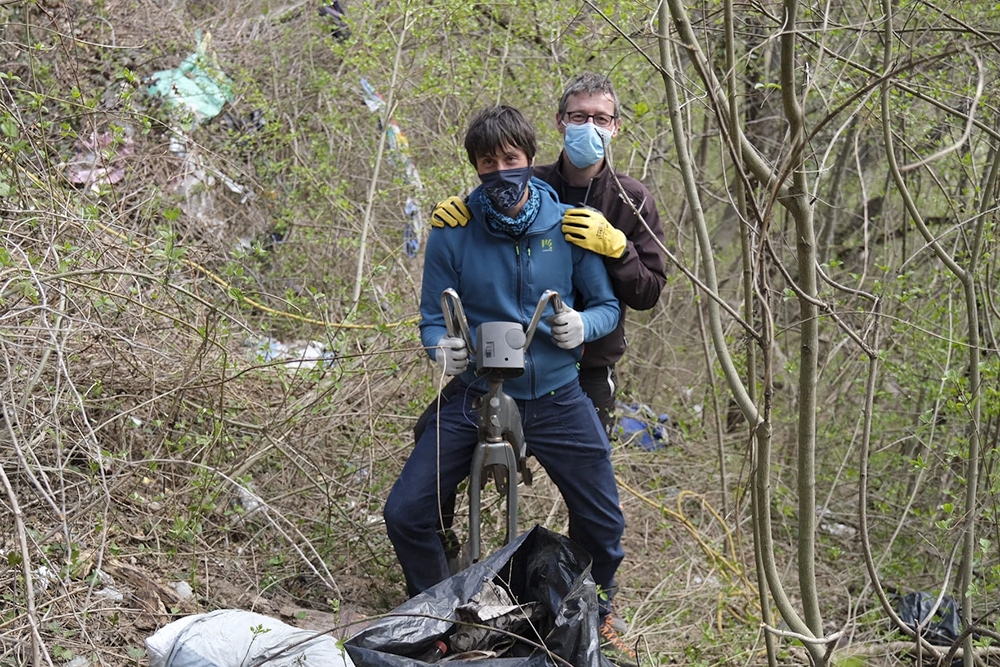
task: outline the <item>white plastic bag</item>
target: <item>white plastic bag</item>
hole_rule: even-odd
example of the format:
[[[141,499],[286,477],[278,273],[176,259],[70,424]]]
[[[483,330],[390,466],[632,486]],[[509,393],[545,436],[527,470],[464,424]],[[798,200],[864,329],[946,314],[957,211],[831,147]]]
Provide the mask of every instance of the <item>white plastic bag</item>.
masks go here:
[[[333,637],[293,627],[273,618],[244,610],[227,609],[184,617],[165,626],[145,640],[150,667],[251,667],[268,658],[267,667],[354,667],[345,651]]]

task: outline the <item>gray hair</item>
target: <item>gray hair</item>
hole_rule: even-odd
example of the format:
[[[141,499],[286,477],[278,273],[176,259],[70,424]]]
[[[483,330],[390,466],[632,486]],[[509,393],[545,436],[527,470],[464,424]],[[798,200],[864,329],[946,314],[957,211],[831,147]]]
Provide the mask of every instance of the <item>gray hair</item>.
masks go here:
[[[569,96],[580,94],[605,94],[614,101],[614,114],[616,118],[620,116],[620,105],[618,97],[610,80],[606,75],[589,72],[583,72],[574,77],[566,87],[560,100],[558,110],[559,115],[565,114]]]

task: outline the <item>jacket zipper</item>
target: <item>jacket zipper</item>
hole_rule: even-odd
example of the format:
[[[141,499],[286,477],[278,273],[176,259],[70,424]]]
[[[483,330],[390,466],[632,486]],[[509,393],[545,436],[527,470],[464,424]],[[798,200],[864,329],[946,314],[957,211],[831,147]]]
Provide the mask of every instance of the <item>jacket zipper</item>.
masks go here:
[[[517,301],[520,311],[523,304],[524,292],[523,288],[525,273],[529,279],[531,274],[530,247],[527,237],[523,237],[515,244],[517,263]],[[524,351],[525,367],[525,373],[529,381],[530,395],[534,396],[536,392],[536,381],[530,348]],[[529,322],[524,321],[523,310],[517,315],[523,330]],[[521,247],[522,241],[526,250],[522,256]]]

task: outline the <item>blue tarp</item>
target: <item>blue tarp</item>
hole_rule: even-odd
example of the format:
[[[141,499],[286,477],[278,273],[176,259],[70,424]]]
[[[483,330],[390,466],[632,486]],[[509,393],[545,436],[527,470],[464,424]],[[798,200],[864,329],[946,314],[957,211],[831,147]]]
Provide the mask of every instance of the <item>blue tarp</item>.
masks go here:
[[[666,414],[658,414],[648,406],[640,403],[631,404],[616,402],[616,409],[618,416],[615,430],[615,434],[620,441],[635,445],[647,451],[652,451],[664,448],[670,443],[669,431],[670,417]]]

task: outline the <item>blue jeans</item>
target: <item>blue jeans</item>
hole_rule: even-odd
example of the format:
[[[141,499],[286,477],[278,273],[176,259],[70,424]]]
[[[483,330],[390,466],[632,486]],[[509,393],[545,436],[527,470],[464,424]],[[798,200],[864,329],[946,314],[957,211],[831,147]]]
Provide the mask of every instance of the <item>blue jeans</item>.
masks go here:
[[[536,400],[518,401],[528,452],[536,458],[561,492],[569,513],[569,537],[591,554],[593,580],[606,591],[613,591],[615,573],[624,555],[621,540],[625,524],[610,456],[610,444],[591,402],[576,380]],[[438,535],[441,504],[469,474],[473,454],[478,438],[473,400],[484,392],[464,385],[430,419],[387,499],[383,514],[389,536],[405,575],[409,595],[414,596],[450,576],[444,549]]]

